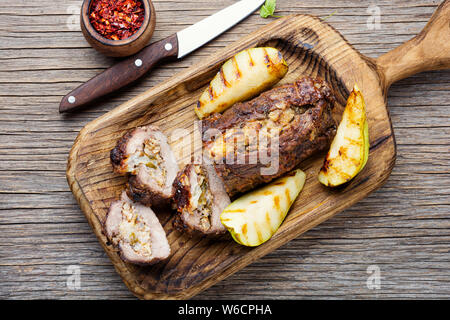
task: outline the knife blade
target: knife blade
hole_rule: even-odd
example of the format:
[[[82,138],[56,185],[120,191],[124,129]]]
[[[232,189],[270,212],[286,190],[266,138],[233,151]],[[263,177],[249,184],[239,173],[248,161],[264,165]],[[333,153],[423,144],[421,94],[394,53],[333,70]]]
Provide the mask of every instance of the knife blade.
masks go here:
[[[126,59],[107,69],[63,97],[59,107],[59,113],[73,111],[92,102],[97,99],[115,91],[137,80],[154,67],[159,62],[171,58],[180,59],[205,44],[230,28],[248,16],[262,5],[266,0],[241,0],[226,8],[162,40],[156,42],[148,46],[133,56]]]

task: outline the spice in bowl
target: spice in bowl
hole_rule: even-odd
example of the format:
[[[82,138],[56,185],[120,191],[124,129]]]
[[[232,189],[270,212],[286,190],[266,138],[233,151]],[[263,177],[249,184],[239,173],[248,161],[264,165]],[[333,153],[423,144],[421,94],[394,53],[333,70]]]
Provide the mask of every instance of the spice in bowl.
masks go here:
[[[143,24],[145,13],[144,7],[141,0],[93,0],[90,7],[89,18],[91,24],[98,33],[105,38],[113,40],[123,40],[132,36]]]

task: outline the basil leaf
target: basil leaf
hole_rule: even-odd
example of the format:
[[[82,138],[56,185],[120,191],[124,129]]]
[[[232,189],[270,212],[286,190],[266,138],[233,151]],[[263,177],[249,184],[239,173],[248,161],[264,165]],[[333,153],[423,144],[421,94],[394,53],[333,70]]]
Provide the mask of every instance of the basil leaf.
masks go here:
[[[276,7],[276,0],[266,0],[266,3],[265,4],[271,13],[271,16],[274,12]]]
[[[270,16],[273,16],[274,11],[275,13],[276,4],[276,0],[266,0],[264,5],[261,7],[260,11],[260,15],[262,18],[266,18]]]
[[[271,14],[269,10],[263,5],[260,10],[260,15],[262,18],[266,18],[270,16]]]

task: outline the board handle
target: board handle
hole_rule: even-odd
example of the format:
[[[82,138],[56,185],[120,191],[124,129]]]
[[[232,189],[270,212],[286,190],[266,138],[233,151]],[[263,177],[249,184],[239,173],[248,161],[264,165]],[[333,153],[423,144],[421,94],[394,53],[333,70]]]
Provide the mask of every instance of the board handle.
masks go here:
[[[424,29],[418,35],[391,51],[379,57],[376,61],[378,69],[384,80],[385,89],[388,89],[392,83],[408,77],[420,72],[426,71],[448,69],[450,68],[450,0],[444,0],[434,13]]]

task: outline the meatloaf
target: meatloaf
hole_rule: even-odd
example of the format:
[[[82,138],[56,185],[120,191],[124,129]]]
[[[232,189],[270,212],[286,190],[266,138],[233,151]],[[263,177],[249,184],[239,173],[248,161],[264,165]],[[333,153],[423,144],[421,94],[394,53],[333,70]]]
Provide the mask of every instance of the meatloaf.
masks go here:
[[[304,77],[290,84],[283,85],[263,93],[259,96],[249,101],[236,104],[222,114],[216,113],[204,119],[201,123],[203,145],[206,158],[212,161],[218,174],[223,180],[226,191],[230,196],[250,190],[259,185],[270,181],[293,169],[301,162],[308,157],[327,148],[336,132],[336,124],[332,116],[332,111],[335,99],[332,91],[326,82],[319,79]]]
[[[132,200],[140,202],[148,206],[155,206],[168,203],[173,195],[172,185],[179,169],[176,159],[168,143],[165,135],[156,126],[148,125],[150,126],[138,127],[127,132],[118,142],[116,146],[111,152],[110,157],[114,172],[124,175],[129,175],[127,190],[127,194]]]
[[[215,237],[227,232],[220,220],[220,215],[225,208],[230,204],[230,199],[225,191],[222,180],[219,178],[212,165],[188,164],[177,176],[174,182],[174,187],[175,191],[174,202],[177,208],[177,214],[174,220],[174,227],[180,231],[193,235],[202,235],[210,237]]]
[[[125,192],[123,192],[120,200],[115,201],[111,205],[104,223],[104,231],[110,242],[119,249],[120,253],[122,259],[131,263],[142,265],[149,265],[165,259],[170,255],[170,247],[164,230],[155,214],[150,208],[130,200],[127,196]]]

